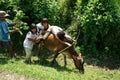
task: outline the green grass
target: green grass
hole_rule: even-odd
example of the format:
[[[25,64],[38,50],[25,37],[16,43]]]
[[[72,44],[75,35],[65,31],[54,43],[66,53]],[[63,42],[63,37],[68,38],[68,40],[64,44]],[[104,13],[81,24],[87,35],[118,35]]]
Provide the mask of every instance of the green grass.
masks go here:
[[[17,73],[18,75],[22,75],[33,78],[35,80],[120,80],[120,72],[119,68],[118,70],[109,70],[108,68],[108,70],[101,68],[100,68],[96,66],[92,66],[85,64],[85,72],[84,74],[80,74],[76,68],[75,68],[72,60],[67,58],[67,63],[68,63],[66,67],[64,67],[64,64],[62,55],[61,55],[57,58],[58,64],[57,63],[53,64],[50,63],[51,59],[51,57],[50,57],[44,61],[38,61],[38,58],[36,56],[32,57],[33,63],[31,64],[26,64],[24,61],[24,57],[20,57],[19,59],[11,59],[6,56],[0,54],[0,72]]]

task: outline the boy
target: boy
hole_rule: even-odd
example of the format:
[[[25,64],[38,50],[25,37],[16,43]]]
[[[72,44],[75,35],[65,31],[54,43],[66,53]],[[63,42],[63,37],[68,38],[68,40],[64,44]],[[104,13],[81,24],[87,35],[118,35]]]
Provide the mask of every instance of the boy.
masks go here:
[[[43,34],[41,39],[41,36],[37,38],[38,42],[40,40],[45,40],[48,36],[50,33],[51,31],[53,33],[60,42],[69,46],[71,46],[71,45],[73,41],[71,37],[65,33],[63,29],[57,26],[50,26],[50,25],[47,18],[43,18],[41,22],[41,23],[36,24],[38,32],[38,34],[46,33],[44,35]]]
[[[4,11],[0,11],[0,48],[7,46],[11,57],[15,57],[13,50],[12,45],[10,38],[10,33],[17,32],[19,31],[19,29],[11,30],[10,31],[8,27],[10,26],[13,26],[17,24],[20,24],[20,22],[16,22],[10,23],[6,21],[6,17],[7,17],[10,15],[8,14]]]

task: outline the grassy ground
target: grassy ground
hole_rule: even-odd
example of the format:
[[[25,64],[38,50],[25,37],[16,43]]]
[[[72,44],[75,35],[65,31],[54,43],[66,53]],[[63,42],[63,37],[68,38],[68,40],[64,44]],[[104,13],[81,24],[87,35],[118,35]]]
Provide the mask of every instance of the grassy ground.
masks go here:
[[[0,55],[0,76],[1,76],[0,80],[120,80],[120,69],[115,70],[111,70],[103,68],[98,68],[100,67],[85,64],[85,72],[84,74],[80,74],[76,68],[75,68],[72,60],[68,58],[67,59],[67,63],[68,63],[66,67],[64,67],[63,56],[61,55],[58,56],[57,61],[59,63],[51,64],[50,62],[52,58],[53,57],[48,57],[47,59],[43,61],[39,61],[37,57],[35,56],[32,57],[33,62],[31,63],[33,64],[27,64],[24,62],[24,58],[25,57],[21,56],[20,55],[18,59],[12,59],[8,58],[8,56],[1,54]]]

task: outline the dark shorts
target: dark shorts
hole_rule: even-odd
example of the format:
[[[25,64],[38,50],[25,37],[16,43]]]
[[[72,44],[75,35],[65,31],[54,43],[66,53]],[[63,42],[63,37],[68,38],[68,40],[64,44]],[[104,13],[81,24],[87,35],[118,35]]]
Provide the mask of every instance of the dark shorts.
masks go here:
[[[3,47],[9,47],[7,46],[11,45],[11,41],[0,41],[0,48]]]
[[[59,32],[58,31],[57,35],[61,41],[62,40],[63,40],[65,36],[65,32],[63,31]]]

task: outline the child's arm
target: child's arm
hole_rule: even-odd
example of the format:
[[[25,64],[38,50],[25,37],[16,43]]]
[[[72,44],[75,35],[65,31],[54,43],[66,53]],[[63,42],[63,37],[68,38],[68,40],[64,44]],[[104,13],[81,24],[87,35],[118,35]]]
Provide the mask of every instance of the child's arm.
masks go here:
[[[33,42],[34,44],[36,41],[36,39],[28,38],[28,40]]]
[[[19,32],[20,30],[21,29],[17,28],[14,30],[9,30],[8,34],[9,33]]]
[[[17,24],[20,24],[20,22],[13,22],[8,25],[11,27]]]

